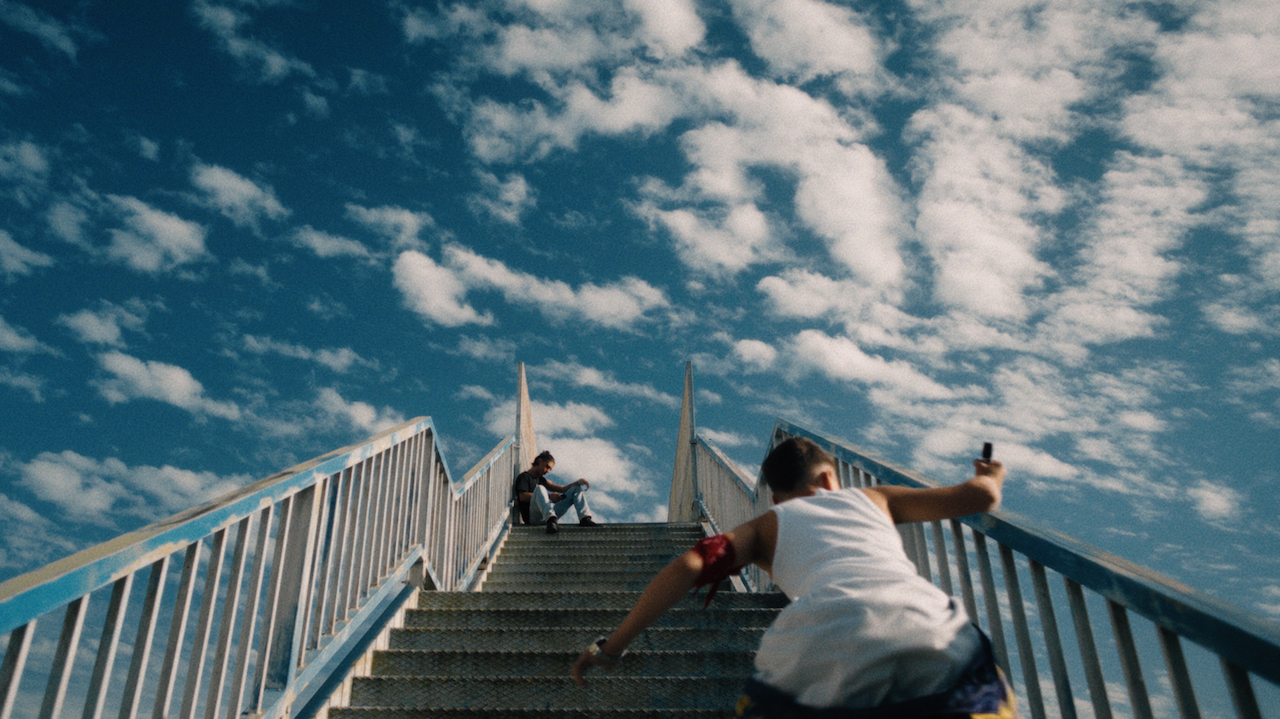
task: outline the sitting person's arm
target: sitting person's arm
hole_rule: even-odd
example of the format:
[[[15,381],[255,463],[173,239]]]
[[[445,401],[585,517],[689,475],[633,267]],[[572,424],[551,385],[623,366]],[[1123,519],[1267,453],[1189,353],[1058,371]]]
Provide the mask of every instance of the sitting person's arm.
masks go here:
[[[585,489],[589,489],[589,483],[586,479],[581,478],[567,485],[560,485],[553,483],[544,477],[541,483],[547,488],[549,492],[556,493],[562,495],[572,487],[580,485]]]
[[[975,460],[975,476],[965,482],[951,486],[932,488],[914,488],[891,485],[880,485],[861,490],[897,523],[906,523],[947,519],[992,511],[1000,505],[1005,471],[1001,463],[995,461],[987,462]]]

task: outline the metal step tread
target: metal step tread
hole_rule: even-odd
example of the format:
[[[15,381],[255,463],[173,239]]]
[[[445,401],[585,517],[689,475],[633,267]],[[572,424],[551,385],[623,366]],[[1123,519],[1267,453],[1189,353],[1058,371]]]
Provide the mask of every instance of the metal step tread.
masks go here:
[[[557,590],[553,591],[463,592],[439,592],[425,591],[418,594],[418,610],[439,609],[500,609],[538,607],[544,609],[631,609],[641,596],[641,591],[627,591],[614,589],[596,591]],[[789,602],[781,592],[760,593],[736,592],[721,590],[712,601],[712,608],[765,608],[780,609]],[[706,591],[697,594],[689,593],[676,607],[702,607],[705,601]]]
[[[443,677],[447,676],[488,677],[510,676],[563,678],[578,656],[577,650],[535,651],[500,650],[480,651],[387,650],[375,654],[372,665],[372,675],[380,677]],[[746,649],[718,651],[696,650],[674,651],[641,649],[629,651],[625,661],[611,673],[615,676],[669,676],[694,675],[738,678],[744,680],[753,673],[755,651]]]
[[[541,627],[618,626],[629,611],[623,608],[605,609],[578,608],[572,609],[541,609],[505,608],[501,609],[419,609],[406,612],[403,629],[424,628],[450,629],[465,628]],[[732,626],[749,627],[766,626],[777,616],[778,610],[765,608],[724,608],[713,606],[705,609],[686,606],[668,611],[654,623],[654,627],[715,627]]]
[[[566,628],[523,628],[518,631],[506,628],[438,629],[421,628],[393,630],[389,637],[389,649],[466,650],[486,651],[497,650],[561,651],[568,647],[583,647],[597,637],[612,632],[613,626]],[[704,649],[731,650],[756,649],[765,627],[747,628],[730,627],[698,628],[650,627],[632,642],[631,648],[638,650],[695,650]]]
[[[695,676],[673,677],[619,677],[596,672],[590,676],[590,687],[576,687],[567,674],[561,678],[531,677],[452,677],[406,678],[367,677],[355,679],[351,687],[351,703],[360,706],[418,707],[425,706],[495,709],[588,709],[626,707],[654,709],[722,709],[733,704],[742,691],[742,679]]]
[[[335,719],[594,719],[598,717],[606,717],[612,719],[716,719],[734,717],[733,709],[638,709],[630,708],[562,709],[483,709],[461,708],[441,709],[390,707],[350,707],[329,709],[329,716]]]

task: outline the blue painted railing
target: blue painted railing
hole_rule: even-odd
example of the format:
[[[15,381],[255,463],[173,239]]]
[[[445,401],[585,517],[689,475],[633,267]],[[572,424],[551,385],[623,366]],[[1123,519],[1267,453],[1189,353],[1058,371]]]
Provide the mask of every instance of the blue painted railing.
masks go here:
[[[1001,665],[1015,682],[1023,715],[1034,719],[1126,716],[1142,719],[1174,715],[1187,719],[1234,714],[1242,719],[1280,716],[1280,624],[1247,612],[1058,532],[1038,527],[1013,513],[1000,511],[953,520],[900,526],[905,547],[921,574],[950,594],[958,592],[970,616],[991,636]],[[768,509],[768,487],[751,478],[700,435],[694,441],[695,504],[707,522],[726,530]],[[845,442],[779,420],[768,448],[792,436],[808,437],[833,454],[844,486],[896,485],[926,487],[937,483],[878,459]],[[768,576],[757,573],[745,577],[748,587],[768,589]],[[1108,616],[1110,628],[1095,626],[1090,614]],[[1077,651],[1068,651],[1063,635],[1074,635]],[[1064,605],[1071,618],[1068,626],[1058,625]],[[1025,586],[1035,598],[1023,597]]]
[[[0,584],[0,637],[7,637],[0,672],[0,717],[100,719],[105,713],[127,719],[149,714],[152,719],[237,719],[245,714],[265,719],[313,714],[374,636],[424,586],[445,591],[468,587],[507,527],[519,447],[509,436],[458,482],[451,477],[430,418],[419,418],[384,432],[366,442],[327,454],[170,518]]]

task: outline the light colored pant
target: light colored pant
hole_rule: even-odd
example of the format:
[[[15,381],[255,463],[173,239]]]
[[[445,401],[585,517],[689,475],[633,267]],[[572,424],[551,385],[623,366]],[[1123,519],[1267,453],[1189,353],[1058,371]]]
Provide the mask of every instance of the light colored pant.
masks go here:
[[[591,515],[585,496],[585,489],[580,485],[575,485],[568,488],[561,500],[553,504],[550,500],[549,492],[546,487],[539,485],[534,490],[530,508],[530,520],[533,525],[542,525],[546,523],[549,517],[563,518],[566,511],[571,507],[575,508],[579,519]]]

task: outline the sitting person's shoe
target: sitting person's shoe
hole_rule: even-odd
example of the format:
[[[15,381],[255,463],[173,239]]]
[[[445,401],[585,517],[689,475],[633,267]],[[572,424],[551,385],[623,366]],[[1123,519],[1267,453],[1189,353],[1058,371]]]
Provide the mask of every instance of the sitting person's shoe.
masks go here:
[[[546,526],[546,534],[556,534],[558,531],[558,522],[557,517],[553,516],[547,519]]]
[[[591,516],[586,516],[581,518],[580,517],[579,526],[586,527],[596,527],[601,525],[594,521]]]

